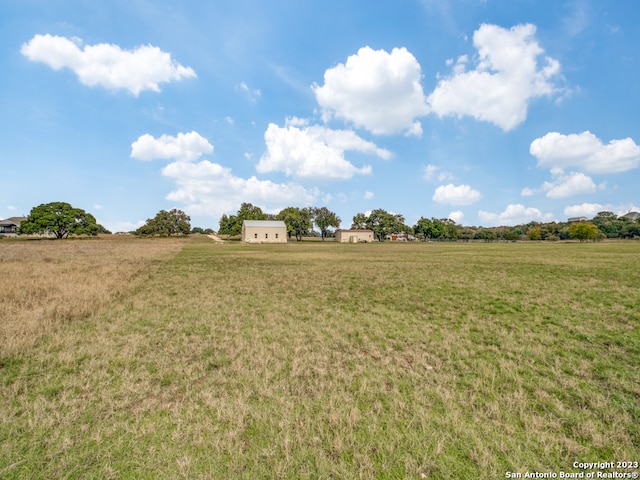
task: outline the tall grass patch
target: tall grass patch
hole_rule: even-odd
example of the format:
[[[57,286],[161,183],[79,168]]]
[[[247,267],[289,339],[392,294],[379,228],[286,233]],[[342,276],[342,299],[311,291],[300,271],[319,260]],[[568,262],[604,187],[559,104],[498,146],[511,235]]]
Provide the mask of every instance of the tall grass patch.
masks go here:
[[[180,240],[160,241],[119,236],[101,236],[100,238],[76,239],[61,241],[46,239],[34,239],[4,240],[0,246],[0,319],[0,334],[2,353],[6,355],[30,346],[40,337],[49,333],[67,321],[82,319],[108,306],[131,290],[151,273],[154,264],[176,254],[180,248]]]
[[[15,478],[502,478],[507,471],[571,471],[572,462],[638,458],[640,409],[639,254],[635,244],[471,244],[343,245],[332,243],[273,245],[218,244],[202,238],[188,240],[178,255],[165,257],[135,289],[124,292],[97,313],[72,319],[9,358],[0,368],[0,395],[7,400],[0,408],[0,475]]]

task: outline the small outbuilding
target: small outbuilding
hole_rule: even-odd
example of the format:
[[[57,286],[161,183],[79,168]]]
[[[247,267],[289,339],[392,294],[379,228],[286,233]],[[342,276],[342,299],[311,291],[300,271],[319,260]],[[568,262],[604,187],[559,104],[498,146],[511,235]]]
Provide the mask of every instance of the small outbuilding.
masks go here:
[[[337,242],[346,243],[372,242],[375,240],[373,231],[368,229],[364,229],[344,230],[336,230],[335,238]]]
[[[260,220],[244,220],[242,226],[241,241],[248,243],[287,243],[287,229],[284,221]]]

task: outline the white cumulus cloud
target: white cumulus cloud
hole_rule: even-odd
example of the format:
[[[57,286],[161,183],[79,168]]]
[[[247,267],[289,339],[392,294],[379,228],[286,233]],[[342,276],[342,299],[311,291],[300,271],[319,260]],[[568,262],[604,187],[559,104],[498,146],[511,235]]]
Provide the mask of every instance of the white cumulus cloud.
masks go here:
[[[141,160],[168,159],[174,159],[184,161],[192,161],[197,159],[204,154],[212,154],[215,148],[203,137],[198,133],[193,131],[189,133],[180,133],[176,136],[166,135],[156,138],[148,134],[141,135],[132,145],[131,157]]]
[[[375,134],[388,134],[403,133],[418,136],[422,134],[421,123],[414,118],[426,115],[428,111],[421,83],[421,67],[413,55],[405,48],[394,48],[390,54],[384,50],[374,50],[368,46],[360,49],[357,54],[349,56],[345,64],[341,63],[325,71],[323,87],[316,84],[312,86],[318,103],[322,109],[325,122],[334,117],[351,123],[357,127],[366,129]]]
[[[592,203],[583,203],[578,205],[573,205],[567,206],[564,210],[564,214],[570,217],[578,217],[585,216],[591,218],[595,216],[598,212],[605,210],[604,206],[600,204]]]
[[[466,71],[468,57],[462,56],[456,62],[451,76],[442,79],[427,99],[429,107],[440,116],[471,116],[479,120],[494,123],[507,132],[526,120],[529,102],[535,98],[552,94],[558,91],[552,80],[559,75],[560,66],[557,61],[549,57],[540,58],[544,53],[535,38],[536,26],[529,24],[518,25],[508,29],[489,24],[483,24],[474,34],[473,39],[474,45],[478,52],[478,61],[473,70]]]
[[[592,173],[619,173],[640,167],[640,147],[630,138],[612,140],[606,145],[597,137],[588,130],[579,134],[564,135],[557,132],[550,132],[540,138],[534,140],[530,146],[530,154],[537,158],[539,167],[545,167],[553,169],[579,168]]]
[[[364,140],[352,131],[348,130],[334,130],[320,126],[312,126],[300,128],[291,125],[280,127],[272,123],[268,127],[264,135],[267,150],[260,160],[256,168],[259,173],[263,173],[279,171],[296,178],[329,180],[343,180],[351,178],[358,174],[370,174],[372,170],[370,164],[359,168],[344,158],[345,151],[354,151],[377,156],[384,159],[389,159],[393,155],[387,150],[379,148],[371,142]]]
[[[176,136],[166,135],[156,138],[148,134],[142,135],[132,145],[131,157],[142,160],[152,160],[156,159],[173,160],[162,169],[160,173],[176,182],[176,188],[167,195],[168,200],[182,203],[189,214],[210,216],[217,220],[222,214],[235,212],[242,202],[250,202],[260,206],[269,211],[277,211],[287,206],[302,206],[313,204],[320,194],[318,189],[308,189],[294,183],[278,183],[258,179],[254,176],[247,179],[235,176],[230,169],[219,164],[204,160],[198,161],[202,155],[213,153],[214,148],[207,140],[196,132],[180,133]]]
[[[38,34],[21,46],[21,53],[32,61],[45,63],[55,70],[67,68],[73,71],[78,77],[81,83],[88,86],[101,86],[110,90],[126,90],[137,97],[141,91],[148,90],[159,92],[161,83],[166,83],[183,79],[197,77],[193,68],[183,66],[174,60],[171,55],[152,45],[143,45],[130,50],[123,50],[117,45],[104,43],[84,46],[79,38],[69,39],[65,37]]]
[[[437,203],[453,205],[468,205],[476,202],[481,199],[482,195],[478,190],[474,190],[468,185],[457,185],[450,184],[446,185],[442,185],[437,188],[432,198]]]
[[[583,194],[594,193],[597,189],[596,185],[591,178],[582,173],[572,172],[566,175],[560,173],[556,174],[553,182],[545,182],[541,188],[546,191],[546,196],[549,198],[564,198],[576,195]]]
[[[462,222],[464,218],[464,213],[461,211],[454,211],[449,214],[448,218],[452,220],[457,224],[462,224]]]
[[[568,217],[577,217],[584,216],[588,218],[592,218],[602,211],[610,211],[619,216],[623,215],[631,211],[640,211],[640,207],[637,206],[631,203],[627,204],[611,205],[613,204],[583,203],[576,205],[569,205],[564,210],[564,214]]]
[[[553,177],[552,181],[546,181],[539,189],[526,187],[521,192],[521,196],[532,196],[545,191],[548,198],[564,198],[577,195],[594,193],[598,188],[602,189],[606,187],[606,183],[597,186],[591,178],[583,173],[575,172],[571,172],[566,175],[562,169],[553,169],[551,172]]]
[[[247,179],[235,176],[230,169],[205,160],[196,163],[188,162],[173,162],[162,168],[162,174],[167,177],[172,178],[178,186],[166,196],[168,200],[182,203],[190,214],[207,215],[217,219],[224,213],[232,213],[236,211],[242,202],[249,202],[262,207],[268,211],[277,211],[288,206],[297,205],[302,206],[313,204],[318,197],[320,192],[316,189],[308,189],[293,183],[278,183],[258,179],[254,176]]]
[[[525,224],[532,221],[545,222],[553,221],[553,214],[549,213],[542,213],[539,209],[531,207],[526,207],[521,204],[509,204],[503,212],[497,213],[479,210],[478,216],[483,225],[488,226],[511,226]]]

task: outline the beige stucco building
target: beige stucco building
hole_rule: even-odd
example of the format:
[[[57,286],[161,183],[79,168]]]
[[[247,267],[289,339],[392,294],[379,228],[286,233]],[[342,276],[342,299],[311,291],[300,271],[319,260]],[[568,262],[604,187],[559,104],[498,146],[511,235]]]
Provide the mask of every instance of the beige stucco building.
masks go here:
[[[344,243],[373,242],[375,240],[373,231],[366,229],[357,229],[355,230],[337,230],[335,235],[336,241]]]
[[[242,227],[241,241],[248,243],[287,243],[287,231],[285,223],[282,221],[256,220],[244,220]]]

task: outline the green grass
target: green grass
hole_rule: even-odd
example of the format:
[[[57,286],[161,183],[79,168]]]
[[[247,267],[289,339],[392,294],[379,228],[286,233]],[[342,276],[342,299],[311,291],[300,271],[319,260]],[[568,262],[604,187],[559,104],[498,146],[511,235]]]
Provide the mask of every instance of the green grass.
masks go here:
[[[144,282],[94,314],[64,323],[29,347],[0,358],[0,478],[387,478],[504,478],[507,471],[572,471],[573,461],[640,460],[640,247],[637,243],[383,244],[370,245],[310,244],[264,245],[220,244],[197,238],[187,240],[178,255],[152,266]]]

